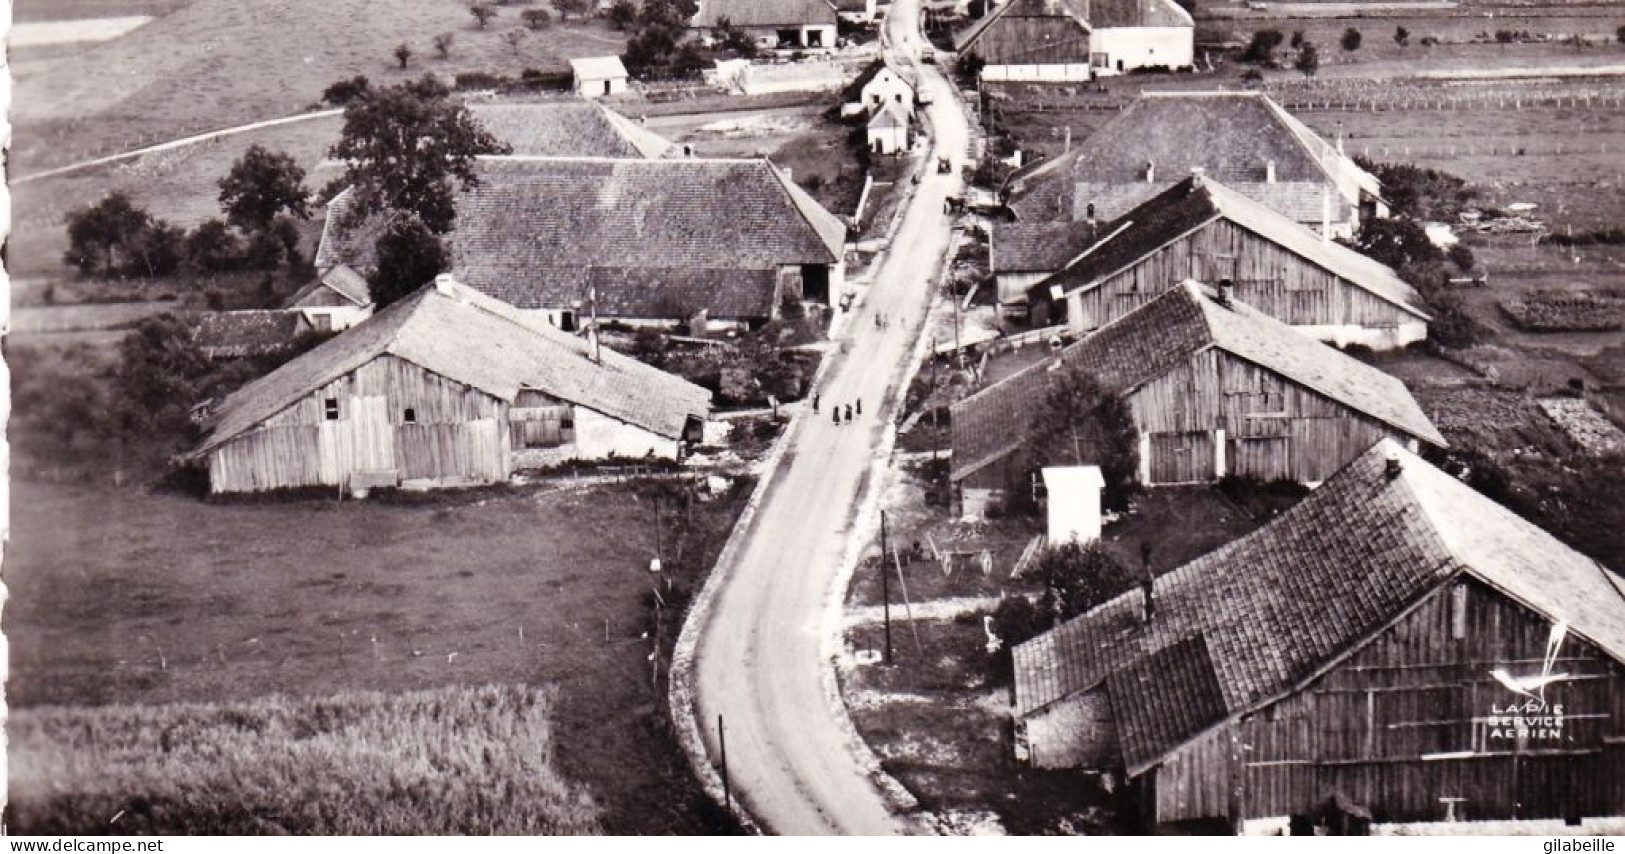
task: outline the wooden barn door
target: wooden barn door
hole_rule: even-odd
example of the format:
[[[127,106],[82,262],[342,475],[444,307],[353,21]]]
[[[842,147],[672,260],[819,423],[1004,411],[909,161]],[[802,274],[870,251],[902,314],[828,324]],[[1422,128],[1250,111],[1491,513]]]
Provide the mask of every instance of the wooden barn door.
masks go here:
[[[1210,481],[1214,479],[1215,465],[1215,448],[1212,434],[1208,432],[1172,432],[1150,434],[1150,484],[1172,484]]]

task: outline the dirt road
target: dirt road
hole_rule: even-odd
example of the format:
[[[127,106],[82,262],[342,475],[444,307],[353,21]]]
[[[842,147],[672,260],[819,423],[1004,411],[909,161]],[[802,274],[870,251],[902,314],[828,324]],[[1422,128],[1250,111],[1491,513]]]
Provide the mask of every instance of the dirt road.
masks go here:
[[[909,830],[904,822],[891,814],[849,748],[850,724],[843,709],[827,701],[823,686],[829,662],[825,628],[840,605],[839,566],[875,454],[894,409],[891,402],[929,304],[934,278],[949,240],[949,222],[943,212],[946,197],[961,190],[959,176],[928,172],[868,293],[846,320],[837,339],[842,345],[819,390],[824,407],[793,428],[786,457],[753,519],[745,545],[728,565],[719,566],[726,584],[705,616],[694,658],[697,710],[712,758],[719,756],[714,723],[725,717],[727,757],[734,793],[766,828],[782,834],[892,834]],[[963,161],[968,133],[960,103],[937,65],[919,65],[935,136],[935,153]],[[922,40],[917,36],[918,0],[897,0],[890,13],[890,55],[896,63],[915,65]],[[864,414],[853,423],[835,426],[828,415],[832,407],[861,401]],[[873,316],[879,311],[892,321],[889,332],[876,331]]]

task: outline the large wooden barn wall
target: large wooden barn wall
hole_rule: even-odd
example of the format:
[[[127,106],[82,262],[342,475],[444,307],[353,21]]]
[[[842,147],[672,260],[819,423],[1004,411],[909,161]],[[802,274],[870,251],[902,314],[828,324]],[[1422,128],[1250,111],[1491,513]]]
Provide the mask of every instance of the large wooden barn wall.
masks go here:
[[[1088,63],[1090,58],[1089,34],[1076,20],[1063,15],[1045,16],[1023,16],[1017,8],[989,26],[968,50],[986,60],[989,65],[1020,64]]]
[[[1489,674],[1499,667],[1521,676],[1539,673],[1551,623],[1473,579],[1439,591],[1361,650],[1301,692],[1189,744],[1150,774],[1157,821],[1229,816],[1232,776],[1244,770],[1238,810],[1247,818],[1283,816],[1315,809],[1337,792],[1372,811],[1377,821],[1429,821],[1445,817],[1443,798],[1459,798],[1457,817],[1471,820],[1560,818],[1625,814],[1625,667],[1571,634],[1563,644],[1554,670],[1569,677],[1546,688],[1547,703],[1564,706],[1563,740],[1490,739],[1492,712],[1520,700]]]

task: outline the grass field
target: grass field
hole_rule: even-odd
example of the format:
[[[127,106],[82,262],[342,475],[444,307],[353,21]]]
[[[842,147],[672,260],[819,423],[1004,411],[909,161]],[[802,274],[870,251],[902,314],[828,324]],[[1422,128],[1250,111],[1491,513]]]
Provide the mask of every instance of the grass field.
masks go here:
[[[272,698],[239,703],[24,709],[8,720],[11,787],[7,830],[33,835],[102,832],[149,835],[204,834],[394,835],[399,834],[577,834],[599,832],[599,809],[588,792],[559,771],[552,698],[545,689],[485,686],[397,694],[355,693],[317,699]]]
[[[551,493],[509,488],[363,503],[322,500],[210,503],[171,493],[13,482],[12,536],[5,568],[9,595],[3,626],[11,649],[10,707],[252,703],[274,695],[307,700],[358,691],[403,692],[490,685],[553,686],[557,765],[567,777],[583,782],[603,809],[603,827],[618,833],[714,832],[721,826],[665,727],[663,686],[655,684],[648,657],[656,641],[675,638],[678,604],[713,558],[741,505],[744,488],[694,508],[689,534],[676,546],[677,505],[665,504],[663,524],[668,565],[687,567],[666,587],[646,570],[656,539],[652,491],[636,484]],[[649,601],[656,586],[674,603],[656,631]],[[14,798],[29,778],[12,777]]]
[[[14,64],[15,91],[13,169],[19,174],[185,135],[295,113],[318,101],[322,90],[334,80],[363,73],[377,83],[388,83],[429,72],[444,74],[478,70],[517,75],[522,68],[565,71],[569,57],[621,53],[625,37],[602,22],[557,24],[545,31],[528,32],[517,50],[511,49],[503,34],[522,27],[515,8],[506,8],[486,30],[477,29],[465,3],[454,0],[399,0],[383,6],[364,0],[283,0],[273,3],[243,3],[232,0],[194,0],[122,38],[70,54]],[[430,42],[435,35],[450,32],[456,40],[446,61],[436,57]],[[405,71],[397,68],[391,52],[404,41],[417,53]]]

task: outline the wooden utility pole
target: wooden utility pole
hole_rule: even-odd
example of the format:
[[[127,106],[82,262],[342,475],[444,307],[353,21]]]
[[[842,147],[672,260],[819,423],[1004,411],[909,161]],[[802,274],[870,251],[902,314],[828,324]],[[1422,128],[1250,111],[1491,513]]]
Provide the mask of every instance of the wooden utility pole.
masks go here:
[[[723,716],[719,713],[717,726],[718,730],[719,749],[721,762],[721,773],[724,792],[724,802],[725,810],[731,819],[733,815],[730,781],[727,758]]]
[[[884,665],[889,666],[893,665],[893,648],[889,612],[889,577],[887,567],[887,519],[885,511],[881,511],[881,527],[882,553],[879,565],[882,577],[883,599],[883,614],[885,649]]]

